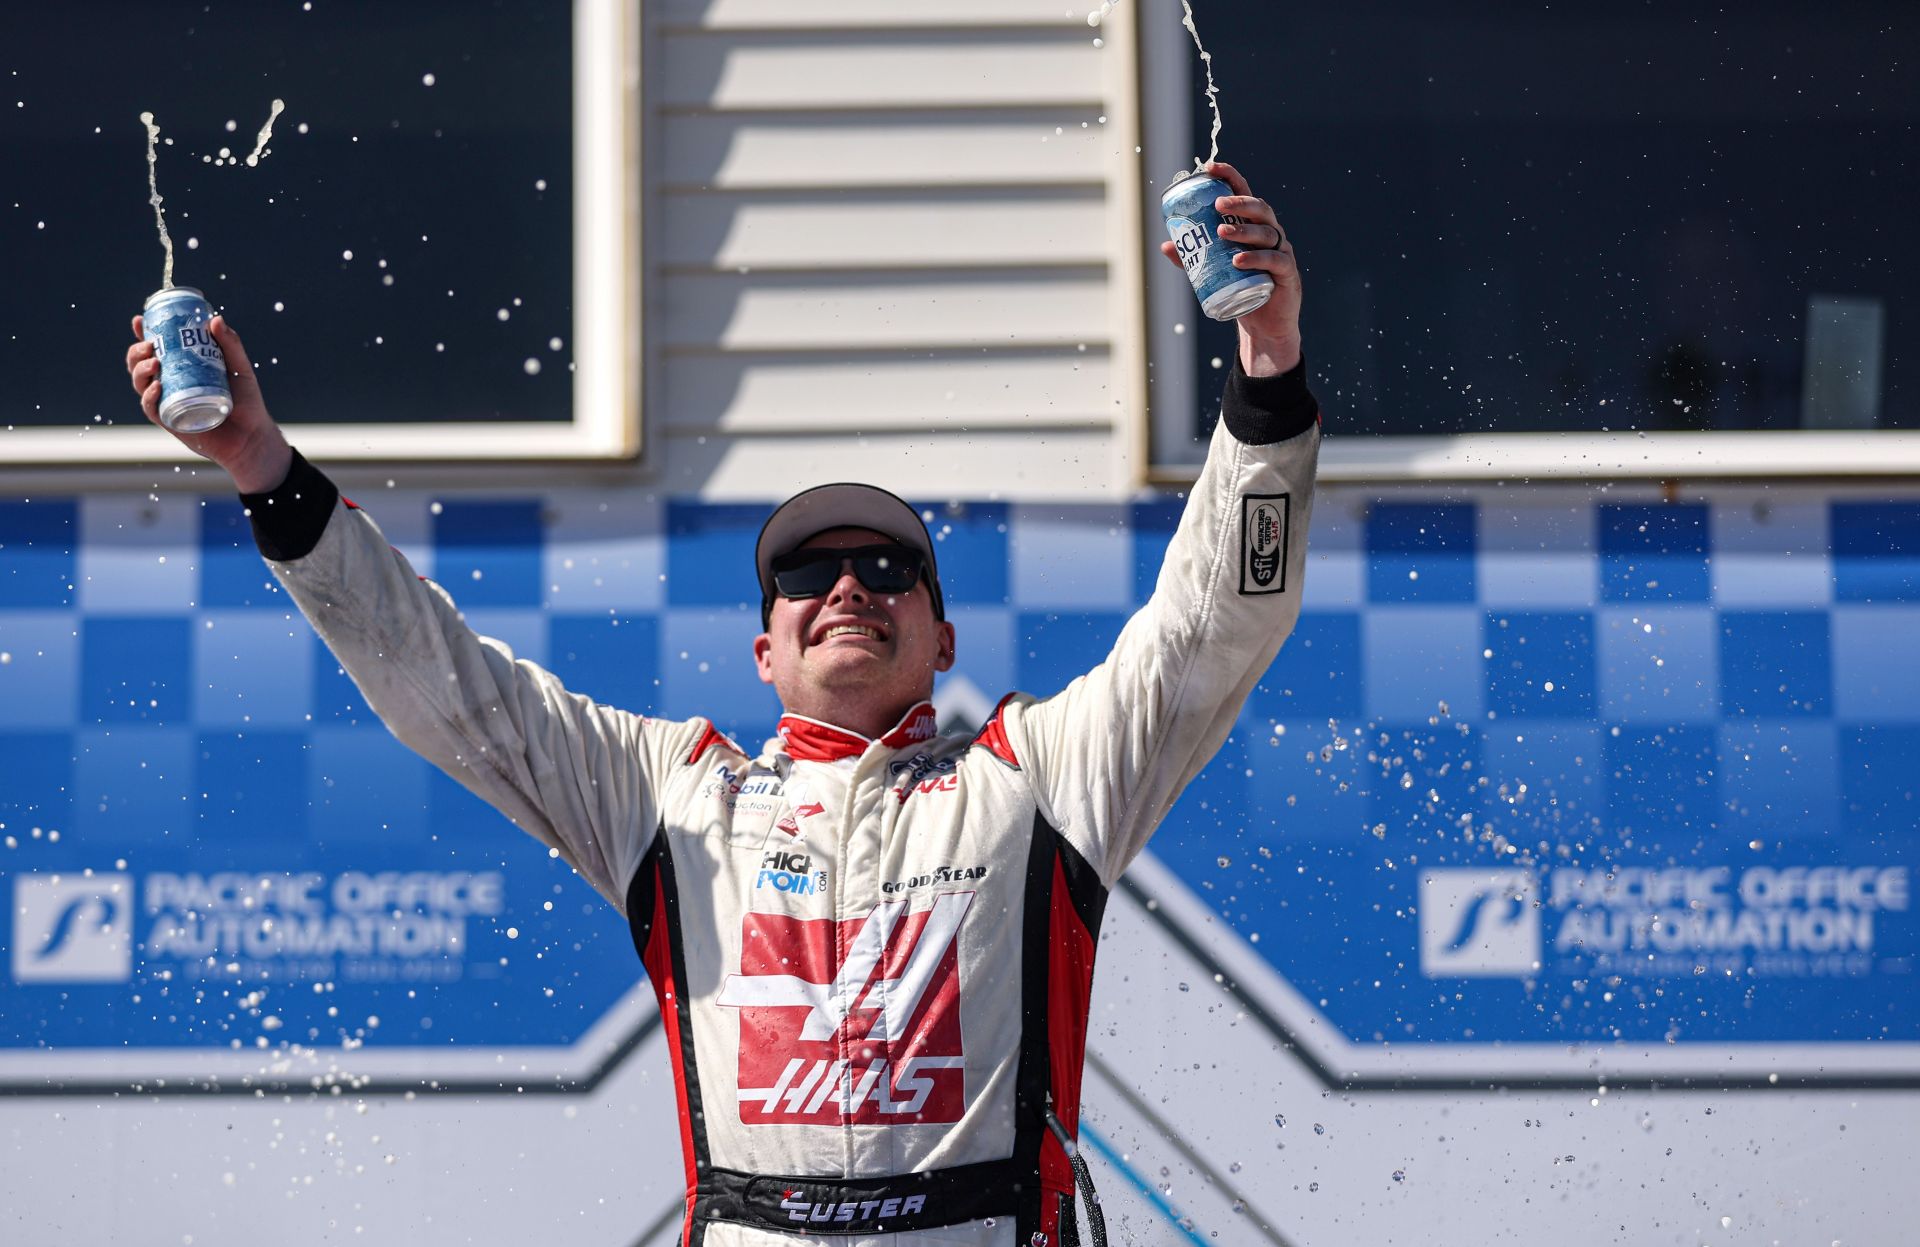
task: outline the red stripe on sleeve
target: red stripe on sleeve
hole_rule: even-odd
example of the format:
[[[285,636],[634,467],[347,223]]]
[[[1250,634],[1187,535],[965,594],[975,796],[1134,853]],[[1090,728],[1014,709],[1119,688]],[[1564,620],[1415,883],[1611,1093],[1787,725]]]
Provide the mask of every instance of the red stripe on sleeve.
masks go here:
[[[1010,693],[1002,698],[989,721],[978,734],[973,743],[983,746],[998,759],[1015,770],[1021,769],[1006,733],[1004,721],[1004,710],[1015,694]]]
[[[1048,1023],[1050,1075],[1054,1101],[1053,1110],[1070,1137],[1076,1138],[1096,944],[1073,904],[1063,864],[1056,858],[1051,893],[1049,923]],[[1051,1133],[1042,1144],[1041,1174],[1043,1190],[1071,1193],[1075,1184],[1069,1158]]]
[[[739,747],[716,728],[709,720],[701,737],[687,759],[687,765],[697,764],[706,752],[716,746],[722,746],[734,753],[742,753]]]
[[[674,977],[669,938],[669,921],[666,909],[665,884],[656,862],[653,891],[654,909],[642,960],[657,997],[670,1050],[686,1177],[688,1214],[683,1231],[683,1244],[690,1247],[693,1224],[691,1215],[697,1188],[697,1175],[680,1022],[680,989]]]

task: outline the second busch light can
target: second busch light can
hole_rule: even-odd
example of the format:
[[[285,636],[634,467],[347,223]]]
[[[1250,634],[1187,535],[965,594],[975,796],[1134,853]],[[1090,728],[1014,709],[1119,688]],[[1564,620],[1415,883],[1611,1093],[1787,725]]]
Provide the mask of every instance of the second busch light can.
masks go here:
[[[144,338],[155,343],[155,354],[160,366],[161,399],[158,414],[160,422],[170,430],[183,433],[205,432],[219,426],[231,412],[232,404],[226,361],[209,328],[215,312],[199,289],[173,285],[152,294],[144,306]]]
[[[1271,297],[1274,286],[1270,273],[1237,269],[1232,262],[1233,256],[1248,249],[1217,237],[1220,224],[1244,224],[1240,218],[1219,213],[1214,205],[1217,198],[1235,193],[1227,183],[1203,173],[1184,174],[1162,196],[1161,207],[1171,238],[1206,316],[1217,321],[1231,321],[1262,306]]]

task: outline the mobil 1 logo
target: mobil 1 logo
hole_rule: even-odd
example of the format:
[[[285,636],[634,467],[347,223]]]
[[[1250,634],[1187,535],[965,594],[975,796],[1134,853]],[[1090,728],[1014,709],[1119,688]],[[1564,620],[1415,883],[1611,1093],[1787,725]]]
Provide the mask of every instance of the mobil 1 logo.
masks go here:
[[[1241,547],[1239,593],[1244,596],[1285,592],[1285,569],[1290,527],[1290,494],[1245,494],[1241,501]]]

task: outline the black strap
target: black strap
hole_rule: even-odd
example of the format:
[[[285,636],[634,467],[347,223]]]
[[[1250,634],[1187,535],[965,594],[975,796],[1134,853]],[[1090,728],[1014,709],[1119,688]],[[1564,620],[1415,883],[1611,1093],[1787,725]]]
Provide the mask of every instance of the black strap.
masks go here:
[[[1093,1247],[1108,1247],[1103,1212],[1090,1170],[1075,1141],[1071,1138],[1049,1105],[1045,1112],[1046,1124],[1068,1156],[1088,1217]],[[1071,1197],[1062,1197],[1059,1228],[1062,1247],[1078,1247],[1079,1241],[1077,1221]]]
[[[695,1222],[729,1221],[787,1233],[874,1234],[932,1229],[992,1217],[1012,1217],[1017,1209],[1023,1184],[1035,1181],[1033,1171],[1009,1159],[870,1179],[829,1179],[813,1177],[760,1175],[714,1167],[701,1175],[691,1216]]]
[[[1091,1247],[1109,1247],[1102,1207],[1084,1156],[1076,1150],[1072,1155],[1071,1161],[1085,1206],[1091,1238]],[[1071,1200],[1067,1200],[1062,1225],[1062,1240],[1066,1247],[1079,1247],[1078,1229]]]
[[[1081,1247],[1074,1199],[1071,1195],[1061,1194],[1057,1196],[1058,1213],[1057,1217],[1058,1237],[1060,1247]]]

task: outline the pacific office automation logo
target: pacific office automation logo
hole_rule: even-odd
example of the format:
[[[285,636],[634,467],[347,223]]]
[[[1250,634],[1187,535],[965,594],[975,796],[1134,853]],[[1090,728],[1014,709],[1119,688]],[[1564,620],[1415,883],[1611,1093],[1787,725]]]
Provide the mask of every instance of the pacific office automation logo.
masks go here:
[[[749,914],[744,923],[740,973],[728,976],[716,1002],[740,1010],[739,1109],[743,1124],[893,1124],[957,1122],[965,1106],[957,937],[975,893],[951,892],[938,896],[931,908],[912,913],[907,899],[877,904],[862,920],[802,919],[776,914]],[[834,949],[845,950],[835,967]]]
[[[11,953],[13,980],[18,983],[92,983],[129,981],[132,975],[133,889],[130,875],[116,873],[75,873],[18,875],[14,877]]]
[[[1428,978],[1526,976],[1539,972],[1542,952],[1540,915],[1535,877],[1525,870],[1431,869],[1422,872],[1420,883],[1421,969]]]

